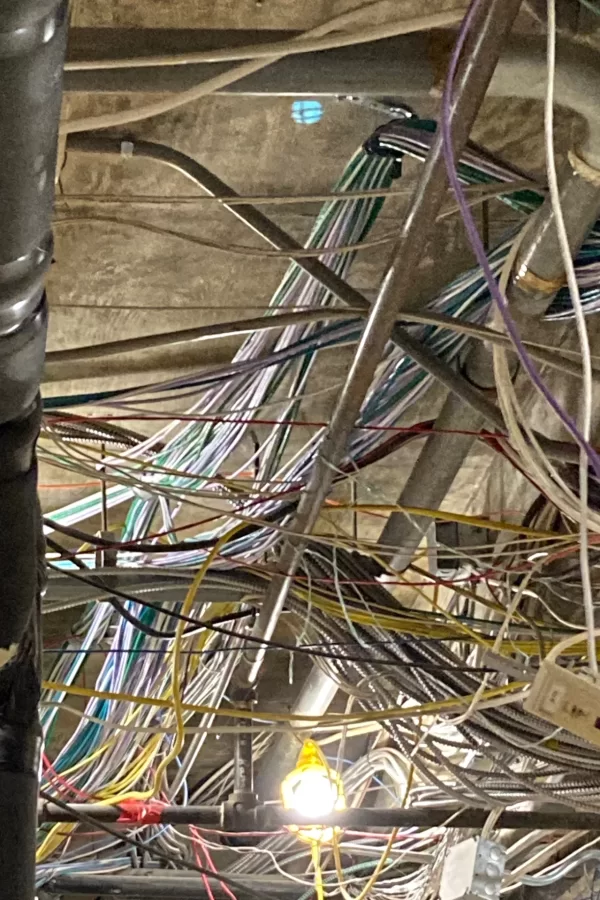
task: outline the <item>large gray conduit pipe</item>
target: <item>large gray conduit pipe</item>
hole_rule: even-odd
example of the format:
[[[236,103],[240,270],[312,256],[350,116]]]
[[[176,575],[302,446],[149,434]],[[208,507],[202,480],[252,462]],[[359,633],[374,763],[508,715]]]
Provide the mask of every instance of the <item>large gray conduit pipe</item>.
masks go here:
[[[33,900],[35,893],[35,863],[39,753],[39,728],[37,714],[40,685],[38,602],[43,583],[44,547],[38,501],[35,447],[41,422],[39,389],[44,359],[47,315],[43,281],[52,259],[51,222],[67,18],[67,0],[1,0],[0,5],[0,595],[0,896],[5,900]]]

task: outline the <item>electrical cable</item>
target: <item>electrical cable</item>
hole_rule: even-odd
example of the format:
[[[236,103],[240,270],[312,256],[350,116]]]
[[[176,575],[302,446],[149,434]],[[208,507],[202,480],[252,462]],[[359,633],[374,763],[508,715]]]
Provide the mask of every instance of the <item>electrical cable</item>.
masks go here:
[[[61,569],[52,563],[46,562],[49,568],[76,580],[97,588],[103,588],[107,592],[103,601],[110,604],[118,613],[142,632],[152,637],[172,639],[176,637],[176,632],[168,632],[158,631],[146,625],[128,611],[122,604],[117,601],[116,597],[126,600],[161,613],[166,611],[159,605],[122,591],[94,577],[87,577],[68,569]],[[244,611],[214,618],[205,622],[173,610],[167,610],[168,615],[182,622],[189,622],[191,627],[185,630],[185,634],[195,634],[200,630],[206,629],[210,630],[221,624],[242,620],[252,615],[252,611]]]
[[[125,68],[136,68],[222,62],[233,62],[251,58],[292,55],[318,52],[363,43],[367,43],[400,34],[439,28],[445,28],[460,23],[464,13],[462,9],[441,12],[399,21],[397,27],[403,30],[396,32],[394,24],[386,24],[365,29],[360,32],[347,35],[339,34],[314,40],[305,40],[301,37],[277,42],[261,43],[234,48],[203,51],[192,51],[181,54],[164,55],[93,60],[70,60],[65,65],[65,71],[88,71]],[[381,0],[357,8],[358,13],[381,4]],[[346,24],[350,23],[346,13]]]
[[[172,111],[222,89],[239,80],[260,70],[286,56],[296,39],[293,39],[274,55],[252,59],[225,72],[207,79],[194,87],[176,94],[168,98],[125,111],[61,121],[59,133],[64,135],[125,125]],[[338,30],[354,23],[361,18],[365,10],[368,11],[382,0],[375,0],[354,10],[338,15],[322,25],[304,32],[301,40],[310,40],[326,36],[329,32]],[[403,22],[391,23],[378,31],[381,38],[428,29],[442,22],[448,23],[449,13],[444,13],[437,17],[430,16],[408,19]],[[362,30],[356,32],[356,41],[360,43]],[[450,21],[457,22],[457,13],[451,14]],[[263,51],[259,44],[258,53]]]
[[[251,333],[231,364],[112,396],[81,394],[66,401],[109,404],[117,419],[160,424],[153,435],[119,434],[109,417],[49,418],[41,458],[91,480],[114,481],[106,492],[109,509],[127,506],[119,541],[98,538],[75,526],[99,511],[99,493],[51,513],[44,525],[80,543],[72,552],[56,543],[49,597],[74,568],[94,564],[94,547],[115,551],[117,567],[85,582],[93,592],[72,598],[86,607],[64,647],[45,648],[52,665],[40,707],[45,739],[50,740],[60,708],[79,717],[73,735],[50,754],[56,777],[48,770],[45,781],[116,803],[130,795],[144,802],[160,791],[173,802],[223,802],[233,790],[232,756],[194,784],[190,772],[206,761],[205,737],[249,733],[255,762],[280,738],[303,738],[312,730],[330,745],[363,734],[357,760],[342,773],[349,804],[360,804],[372,789],[408,797],[414,807],[456,802],[488,808],[547,799],[592,809],[600,793],[600,764],[593,746],[526,713],[521,704],[543,656],[560,653],[579,672],[583,662],[581,634],[567,647],[562,641],[575,624],[543,613],[544,591],[579,589],[570,559],[581,547],[572,522],[599,531],[594,504],[599,482],[589,473],[590,511],[576,491],[573,466],[553,465],[529,429],[504,369],[499,368],[498,392],[507,423],[479,437],[545,493],[544,504],[520,525],[500,502],[497,518],[409,508],[403,512],[499,531],[500,542],[481,536],[456,547],[440,545],[432,571],[390,572],[390,549],[368,538],[368,528],[352,530],[339,516],[385,516],[391,507],[376,487],[368,497],[334,498],[305,554],[282,623],[293,637],[264,647],[291,660],[305,656],[349,698],[345,715],[237,709],[231,693],[251,643],[236,620],[240,604],[261,603],[279,546],[328,423],[306,413],[308,378],[318,353],[353,342],[363,318],[338,309],[342,322],[327,323],[332,297],[293,262],[265,313],[311,312],[303,324],[292,317],[283,329]],[[404,154],[424,160],[431,142],[431,125],[418,120],[378,128],[377,145],[391,156],[360,151],[350,162],[306,242],[310,252],[346,279],[355,252],[338,253],[340,247],[362,248]],[[340,485],[432,428],[429,422],[402,431],[402,418],[432,382],[399,348],[387,349],[336,479]],[[489,339],[504,355],[509,338],[484,326],[491,300],[486,275],[479,266],[456,278],[419,314],[405,317],[414,336],[447,364],[455,367],[468,339]],[[522,215],[530,215],[542,202],[545,187],[472,144],[458,163],[458,178],[482,198],[504,182],[502,201]],[[40,834],[39,879],[80,865],[93,872],[122,859],[122,849],[110,841],[83,856],[64,828]],[[416,900],[426,887],[429,863],[395,867],[395,844],[369,890],[376,896]],[[298,859],[291,836],[260,838],[260,852],[236,850],[240,873],[279,871],[291,878]],[[600,232],[595,226],[575,263],[584,314],[599,309]],[[149,826],[150,839],[171,857],[191,860],[200,846],[170,827]],[[516,229],[489,253],[489,268],[503,285],[520,238]],[[578,356],[522,342],[529,355],[582,377]],[[441,856],[440,833],[402,834],[403,846],[427,848],[435,861]],[[577,301],[562,290],[549,315],[574,318]],[[115,584],[125,587],[120,600],[129,618],[102,601]],[[323,892],[347,887],[323,862]],[[545,865],[533,846],[523,852],[528,874]],[[216,605],[233,620],[229,628],[210,628]],[[92,658],[101,662],[91,687],[80,683]],[[200,634],[188,632],[183,615],[197,608]],[[168,602],[143,605],[143,594],[165,589]],[[506,674],[516,663],[528,681],[515,685]],[[373,836],[370,852],[380,856],[388,836]],[[86,698],[82,711],[68,705],[69,694]],[[107,439],[110,455],[85,448]],[[379,755],[382,728],[394,744]],[[493,667],[482,653],[494,646],[498,654]],[[409,787],[402,755],[414,764]],[[446,559],[464,568],[446,574]],[[564,559],[564,570],[556,574],[551,563]],[[201,522],[191,506],[208,510]],[[433,559],[430,546],[415,556]],[[153,572],[165,582],[147,582]],[[292,434],[310,436],[292,443]]]
[[[585,441],[589,444],[591,437],[593,396],[593,383],[590,345],[583,306],[580,294],[561,203],[554,148],[554,86],[556,63],[556,0],[547,0],[548,21],[547,32],[547,94],[545,108],[545,125],[546,159],[549,188],[560,246],[576,322],[581,350],[583,373],[583,422],[581,432]],[[588,458],[582,445],[579,464],[579,492],[581,508],[580,527],[580,563],[582,578],[582,593],[588,633],[588,657],[593,678],[598,681],[598,664],[593,634],[595,625],[594,603],[589,560],[587,511],[588,507]]]
[[[345,318],[348,313],[364,316],[364,311],[328,309],[316,312],[281,314],[276,317],[280,322],[263,317],[158,334],[95,345],[47,352],[47,364],[70,362],[122,353],[130,353],[162,346],[169,346],[180,343],[197,341],[284,327],[291,324],[335,318]],[[441,314],[425,314],[404,311],[402,315],[403,322],[434,325],[502,346],[510,344],[510,340],[507,336],[487,326],[462,322]],[[532,358],[552,367],[581,378],[581,369],[576,362],[555,349],[524,341],[524,345]],[[600,381],[600,367],[591,368],[594,381]],[[351,324],[345,320],[344,325]]]
[[[461,210],[468,236],[479,263],[484,273],[491,293],[508,333],[512,340],[520,361],[531,380],[564,425],[585,452],[597,476],[600,477],[600,457],[581,433],[576,424],[560,405],[541,380],[521,340],[515,323],[509,310],[506,299],[499,289],[462,189],[457,173],[450,131],[450,117],[449,112],[452,100],[453,84],[460,57],[474,17],[481,5],[482,0],[471,0],[471,4],[462,26],[453,52],[443,95],[441,126],[444,137],[444,152],[447,163],[448,176]]]
[[[107,833],[119,841],[128,844],[136,849],[167,863],[197,872],[204,875],[213,876],[211,870],[187,860],[171,856],[156,848],[152,843],[134,838],[105,822],[95,819],[84,812],[65,803],[59,797],[54,797],[44,790],[40,788],[40,795],[46,802],[50,803],[75,816],[78,820],[92,828]],[[241,882],[227,876],[222,875],[218,877],[230,887],[243,890],[256,899],[273,896],[267,891],[262,891],[260,894]]]

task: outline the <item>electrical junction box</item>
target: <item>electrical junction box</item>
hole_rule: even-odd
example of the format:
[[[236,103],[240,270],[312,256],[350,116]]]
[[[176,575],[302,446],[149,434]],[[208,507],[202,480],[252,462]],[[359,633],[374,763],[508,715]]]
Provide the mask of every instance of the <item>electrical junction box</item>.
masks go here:
[[[524,707],[527,711],[600,747],[600,683],[596,684],[584,674],[577,674],[550,661],[544,661],[537,672],[531,690],[524,702]]]
[[[440,900],[498,900],[504,874],[506,853],[505,848],[494,841],[473,837],[462,841],[449,848],[443,863],[439,892]]]

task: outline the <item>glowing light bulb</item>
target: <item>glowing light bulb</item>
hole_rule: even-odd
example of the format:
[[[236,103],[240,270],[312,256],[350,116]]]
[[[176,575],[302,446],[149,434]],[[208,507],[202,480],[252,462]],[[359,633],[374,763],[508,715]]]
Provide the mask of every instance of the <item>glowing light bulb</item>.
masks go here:
[[[299,775],[298,782],[292,789],[291,796],[293,809],[304,817],[314,817],[316,822],[321,817],[329,815],[335,810],[339,794],[338,786],[326,770],[314,770],[308,769]]]
[[[289,825],[289,830],[298,835],[301,839],[309,841],[327,842],[332,840],[335,832],[340,829],[319,825],[319,821],[331,814],[346,808],[346,802],[341,778],[334,770],[330,769],[317,744],[311,740],[307,740],[304,744],[295,769],[286,776],[281,785],[281,798],[284,809],[293,811],[315,824],[310,826]]]

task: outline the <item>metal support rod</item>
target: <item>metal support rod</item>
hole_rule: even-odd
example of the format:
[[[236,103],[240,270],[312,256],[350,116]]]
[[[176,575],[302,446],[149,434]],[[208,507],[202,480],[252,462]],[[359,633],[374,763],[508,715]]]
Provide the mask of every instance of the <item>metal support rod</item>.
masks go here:
[[[489,815],[489,810],[473,807],[460,809],[454,805],[438,808],[350,808],[319,819],[318,825],[346,828],[429,828],[447,825],[452,828],[481,828]],[[497,828],[555,830],[589,830],[600,831],[600,813],[577,811],[559,804],[548,804],[537,810],[504,810],[497,821]],[[161,824],[187,824],[218,828],[221,821],[221,806],[165,806],[161,811]],[[256,831],[272,831],[287,825],[315,825],[313,819],[271,805],[255,807]],[[120,809],[96,804],[69,804],[73,812],[84,812],[97,821],[116,822],[121,814]],[[40,822],[51,823],[77,821],[77,815],[70,816],[65,810],[50,803],[42,803],[39,809]]]
[[[257,797],[255,789],[253,749],[253,735],[248,731],[241,730],[234,736],[233,792],[229,798],[229,804],[239,808],[246,809],[255,808],[257,801]],[[233,693],[238,708],[246,708],[250,713],[254,704],[255,698],[254,690],[249,697],[247,689],[243,689]],[[247,719],[239,719],[241,728],[252,725],[252,719],[250,714]]]
[[[109,138],[92,134],[77,134],[68,136],[67,151],[96,154],[121,155],[124,151],[129,156],[150,159],[169,166],[184,175],[212,196],[239,198],[236,192],[201,164],[184,153],[158,143]],[[416,339],[402,326],[394,323],[390,339],[426,371],[459,396],[469,406],[479,411],[491,427],[504,431],[504,421],[497,406],[450,365]],[[298,258],[293,261],[347,306],[367,313],[371,312],[371,303],[358,291],[316,258]],[[229,206],[223,201],[223,206],[276,249],[298,251],[305,248],[251,204],[236,204]],[[536,437],[547,453],[559,459],[578,460],[578,449],[568,444],[548,441],[541,434]]]
[[[47,352],[46,357],[46,365],[59,364],[83,361],[91,359],[173,345],[254,333],[258,331],[284,328],[298,324],[338,319],[348,320],[351,316],[365,316],[364,312],[358,310],[352,314],[340,309],[329,309],[325,308],[286,313],[278,313],[272,316],[260,316],[234,321],[206,325],[163,333],[153,334],[73,348]]]
[[[99,804],[69,804],[70,814],[63,808],[49,802],[41,802],[38,806],[38,819],[40,823],[73,822],[78,822],[77,813],[83,813],[94,818],[97,822],[117,823],[123,816],[123,810],[118,806],[103,806]],[[182,824],[192,824],[197,826],[218,827],[221,820],[221,807],[216,805],[210,806],[164,806],[161,810],[161,823],[173,825]]]
[[[240,731],[235,735],[234,750],[234,794],[237,796],[254,796],[254,766],[253,759],[252,734],[248,731]],[[239,719],[241,727],[249,727],[252,723],[251,719]]]
[[[395,320],[410,296],[413,273],[423,252],[423,247],[441,206],[448,184],[441,131],[437,132],[405,219],[391,264],[367,322],[347,378],[332,416],[329,429],[321,445],[294,519],[288,526],[288,534],[293,534],[284,543],[277,571],[273,578],[253,632],[255,637],[271,639],[288,595],[305,546],[304,538],[316,524],[322,506],[347,447],[349,437],[386,345],[394,329]],[[472,37],[456,80],[455,93],[450,113],[450,122],[456,156],[460,155],[485,94],[505,38],[512,26],[520,5],[520,0],[491,0],[476,19]],[[256,679],[265,653],[264,649],[258,649],[249,674],[250,683]]]
[[[456,394],[449,394],[430,434],[396,503],[401,506],[419,506],[436,509],[440,507],[474,442],[476,434],[484,424],[484,418],[476,411],[465,407]],[[551,201],[549,197],[530,222],[507,289],[507,298],[514,317],[523,322],[533,315],[542,316],[564,280],[564,269]],[[575,256],[600,213],[600,173],[584,177],[587,168],[580,166],[580,171],[571,168],[563,179],[561,190],[563,212],[571,249]],[[404,571],[410,563],[415,550],[419,545],[428,522],[400,513],[393,513],[389,518],[380,537],[381,544],[399,549],[391,561],[396,571]],[[477,342],[463,363],[463,371],[473,384],[484,389],[494,388],[493,353],[487,345]]]
[[[169,872],[148,870],[138,870],[134,873],[111,875],[83,875],[73,874],[57,875],[44,885],[43,891],[47,894],[60,896],[81,895],[97,898],[112,896],[125,897],[129,900],[203,900],[209,896],[201,878],[174,870]],[[244,874],[243,881],[252,897],[264,893],[265,899],[296,900],[299,894],[298,885],[289,879],[280,876],[272,877],[264,875],[256,876]],[[211,877],[207,881],[215,900],[226,900],[230,895],[224,890],[221,882]],[[236,887],[236,895],[245,896],[243,887]]]
[[[278,796],[280,781],[295,767],[300,746],[294,733],[284,733],[279,735],[260,761],[260,766],[257,780],[258,794],[261,799]],[[314,665],[305,681],[292,709],[293,715],[305,715],[310,718],[306,721],[299,720],[298,727],[310,727],[316,717],[326,714],[338,690],[338,684],[318,665]]]

